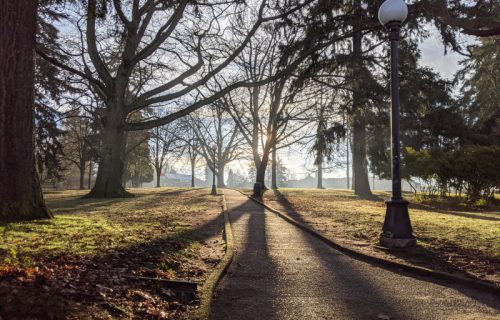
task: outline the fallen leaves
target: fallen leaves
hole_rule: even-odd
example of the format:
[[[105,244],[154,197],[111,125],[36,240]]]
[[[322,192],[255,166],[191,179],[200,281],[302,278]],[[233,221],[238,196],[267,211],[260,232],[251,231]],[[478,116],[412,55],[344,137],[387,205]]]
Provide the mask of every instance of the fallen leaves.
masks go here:
[[[147,210],[151,216],[144,216],[145,199],[140,198],[135,213],[130,199],[124,200],[127,205],[117,201],[105,211],[112,216],[112,223],[104,224],[102,235],[89,233],[96,232],[95,228],[84,229],[75,227],[74,234],[57,229],[57,234],[66,236],[65,242],[63,250],[52,250],[55,254],[49,255],[33,254],[40,251],[23,248],[30,242],[14,240],[19,251],[15,253],[3,252],[13,258],[11,263],[0,263],[0,310],[13,320],[30,318],[57,319],[75,319],[88,318],[91,314],[93,319],[128,318],[151,319],[180,319],[200,302],[196,295],[183,293],[154,282],[139,279],[144,276],[170,280],[185,279],[202,282],[207,272],[221,259],[223,251],[221,233],[222,223],[217,202],[211,203],[215,210],[190,209],[189,213],[165,210],[169,203],[181,203],[190,198],[203,197],[199,191],[191,192],[188,197],[158,196],[154,194],[147,200],[162,210],[154,212]],[[61,219],[65,223],[79,223],[81,219],[96,220],[93,212],[76,219]],[[127,225],[126,232],[116,233],[108,228],[113,224],[123,231],[123,225]],[[208,236],[200,236],[197,229],[209,225]],[[55,237],[50,236],[43,244],[48,249]],[[22,257],[28,257],[30,264],[23,263]],[[183,227],[171,227],[173,221]],[[127,214],[118,215],[118,211],[122,212],[127,208]],[[81,250],[89,245],[95,246],[88,250]],[[198,206],[208,202],[197,201]],[[34,226],[29,232],[37,233]],[[32,235],[25,233],[26,240]],[[100,217],[97,222],[103,224]]]

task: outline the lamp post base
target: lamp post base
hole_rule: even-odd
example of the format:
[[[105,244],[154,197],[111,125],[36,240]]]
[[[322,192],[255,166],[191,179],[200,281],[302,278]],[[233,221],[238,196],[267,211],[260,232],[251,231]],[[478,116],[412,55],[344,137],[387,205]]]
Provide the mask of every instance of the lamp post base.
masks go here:
[[[414,246],[416,245],[416,240],[413,233],[408,211],[408,201],[401,199],[390,199],[392,200],[386,201],[387,209],[382,233],[380,239],[380,245],[389,248],[404,248]]]
[[[211,195],[217,195],[217,191],[215,183],[213,186],[212,184]]]

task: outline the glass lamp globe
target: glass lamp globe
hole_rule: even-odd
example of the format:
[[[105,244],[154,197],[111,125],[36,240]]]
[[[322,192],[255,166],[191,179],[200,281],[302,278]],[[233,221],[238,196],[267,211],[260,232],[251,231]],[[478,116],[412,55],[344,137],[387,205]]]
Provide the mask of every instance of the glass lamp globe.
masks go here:
[[[386,0],[380,7],[378,13],[378,18],[382,25],[385,25],[390,22],[395,21],[400,23],[404,22],[407,16],[408,12],[408,8],[404,0]]]

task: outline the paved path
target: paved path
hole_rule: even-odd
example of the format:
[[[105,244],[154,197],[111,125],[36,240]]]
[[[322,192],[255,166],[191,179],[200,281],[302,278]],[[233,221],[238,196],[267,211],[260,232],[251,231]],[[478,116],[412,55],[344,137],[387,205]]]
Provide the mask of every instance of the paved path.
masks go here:
[[[235,242],[236,256],[228,272],[219,285],[213,305],[211,319],[217,320],[260,319],[411,319],[500,319],[500,297],[487,294],[460,286],[437,284],[426,278],[401,274],[379,268],[348,257],[332,249],[321,241],[287,222],[235,191],[225,190]]]

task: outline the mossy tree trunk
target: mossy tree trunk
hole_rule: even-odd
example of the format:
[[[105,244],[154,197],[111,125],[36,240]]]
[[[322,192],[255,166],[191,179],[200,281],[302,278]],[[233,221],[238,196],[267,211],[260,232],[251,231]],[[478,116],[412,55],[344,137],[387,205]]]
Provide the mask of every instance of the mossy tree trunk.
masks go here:
[[[15,1],[1,1],[0,26],[0,87],[0,219],[25,220],[53,217],[45,204],[39,179],[34,164],[33,134],[34,118],[33,110],[34,98],[34,54],[36,30],[37,1],[31,0],[19,0]]]

